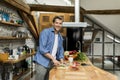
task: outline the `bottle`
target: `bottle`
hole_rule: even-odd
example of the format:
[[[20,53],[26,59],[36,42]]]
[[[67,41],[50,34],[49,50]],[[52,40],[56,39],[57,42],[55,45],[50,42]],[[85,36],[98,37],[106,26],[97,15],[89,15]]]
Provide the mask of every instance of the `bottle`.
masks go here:
[[[10,22],[13,23],[14,23],[13,17],[13,13],[11,11],[9,15],[10,19]]]
[[[0,6],[0,22],[2,19],[2,8]]]
[[[0,11],[0,21],[2,21],[2,11]]]
[[[6,14],[7,14],[5,9],[3,9],[2,16],[2,20],[4,21],[8,20],[7,19],[6,20],[7,16]]]

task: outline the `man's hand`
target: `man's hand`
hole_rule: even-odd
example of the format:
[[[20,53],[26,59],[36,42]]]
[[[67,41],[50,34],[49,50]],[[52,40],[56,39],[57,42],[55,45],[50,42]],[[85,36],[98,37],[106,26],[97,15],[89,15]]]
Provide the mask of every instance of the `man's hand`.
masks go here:
[[[61,65],[60,64],[60,62],[55,59],[52,60],[55,66]]]
[[[46,53],[45,56],[53,61],[53,62],[55,66],[60,65],[60,62],[53,57],[50,53]]]

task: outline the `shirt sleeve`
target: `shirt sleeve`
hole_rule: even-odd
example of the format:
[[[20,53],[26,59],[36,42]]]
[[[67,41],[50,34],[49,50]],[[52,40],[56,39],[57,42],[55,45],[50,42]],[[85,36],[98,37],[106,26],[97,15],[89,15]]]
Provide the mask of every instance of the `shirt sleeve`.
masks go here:
[[[39,46],[40,50],[39,48],[41,54],[49,53],[50,51],[47,49],[46,49],[48,38],[48,34],[49,34],[47,30],[43,30],[40,35],[39,38]]]

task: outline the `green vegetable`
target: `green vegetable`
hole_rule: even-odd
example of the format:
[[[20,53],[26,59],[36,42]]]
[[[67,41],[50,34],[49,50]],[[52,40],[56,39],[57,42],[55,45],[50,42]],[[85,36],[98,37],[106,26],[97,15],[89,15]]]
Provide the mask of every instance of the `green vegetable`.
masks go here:
[[[86,61],[87,59],[86,55],[84,54],[86,53],[80,52],[79,53],[75,59],[75,60]]]

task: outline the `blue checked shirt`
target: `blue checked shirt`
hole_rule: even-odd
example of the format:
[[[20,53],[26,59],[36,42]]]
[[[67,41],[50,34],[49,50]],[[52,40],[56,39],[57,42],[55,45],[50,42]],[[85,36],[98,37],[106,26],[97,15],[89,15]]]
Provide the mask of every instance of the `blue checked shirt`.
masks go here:
[[[43,67],[48,67],[48,65],[50,61],[50,59],[44,56],[45,53],[49,53],[52,54],[53,44],[54,46],[54,41],[55,37],[54,28],[52,27],[53,28],[44,29],[41,33],[39,39],[39,46],[36,54],[34,58],[34,61],[41,65],[45,66]],[[56,57],[57,60],[59,60],[63,58],[64,58],[63,52],[64,54],[63,43],[63,39],[60,33],[58,33],[58,47]]]

